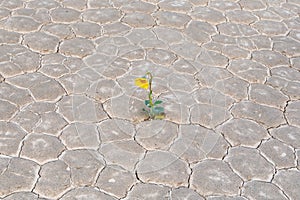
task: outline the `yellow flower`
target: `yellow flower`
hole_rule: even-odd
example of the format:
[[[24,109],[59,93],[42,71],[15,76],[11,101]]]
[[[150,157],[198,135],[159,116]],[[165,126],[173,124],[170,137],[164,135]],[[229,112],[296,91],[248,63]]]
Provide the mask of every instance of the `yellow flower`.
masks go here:
[[[149,83],[147,79],[145,78],[136,78],[135,81],[135,85],[146,90],[149,88]]]

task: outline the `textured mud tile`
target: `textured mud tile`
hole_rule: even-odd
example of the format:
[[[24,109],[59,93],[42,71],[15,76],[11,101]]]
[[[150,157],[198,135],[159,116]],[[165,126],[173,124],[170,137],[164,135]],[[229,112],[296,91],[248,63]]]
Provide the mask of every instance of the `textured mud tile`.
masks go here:
[[[1,83],[0,84],[0,97],[1,99],[6,100],[20,106],[22,106],[29,103],[33,101],[33,100],[30,94],[27,90],[16,87],[10,84],[4,83],[5,82]]]
[[[117,141],[101,145],[99,152],[103,155],[106,162],[108,164],[118,165],[125,169],[129,171],[133,171],[135,168],[136,163],[142,159],[144,155],[145,151],[145,149],[144,149],[133,140],[124,140],[122,141]]]
[[[194,60],[199,53],[201,52],[202,48],[199,46],[193,43],[189,42],[183,42],[179,44],[175,44],[171,46],[171,50],[175,52],[178,55],[186,59],[189,59]]]
[[[16,200],[20,199],[25,200],[41,200],[38,197],[38,195],[31,192],[18,192],[14,193],[10,195],[6,196],[8,197],[3,198],[3,200]]]
[[[122,20],[122,22],[123,22],[131,26],[132,27],[140,28],[141,27],[151,27],[155,25],[155,21],[151,15],[150,14],[135,12],[134,13],[130,13],[126,14]]]
[[[142,121],[147,118],[147,116],[142,110],[143,107],[144,109],[144,102],[135,98],[131,97],[127,95],[120,95],[122,96],[115,97],[104,103],[104,108],[109,114],[112,117],[120,118],[125,119],[132,121]]]
[[[299,171],[300,169],[300,150],[296,150],[297,163],[297,167]]]
[[[32,161],[19,158],[13,158],[9,159],[1,156],[0,159],[0,169],[2,173],[1,172],[0,179],[0,197],[3,197],[15,192],[27,191],[31,191],[33,189],[34,185],[37,180],[38,176],[38,171],[40,167],[34,162]],[[5,165],[1,165],[4,161]]]
[[[285,125],[278,128],[271,129],[270,132],[272,136],[281,141],[285,143],[294,147],[295,148],[300,148],[300,128],[289,125]]]
[[[234,103],[234,99],[229,96],[227,96],[212,88],[202,88],[197,90],[192,94],[192,95],[195,100],[199,103],[217,106],[227,108],[233,104]]]
[[[39,70],[39,72],[41,72],[46,75],[52,78],[58,78],[63,76],[64,75],[69,74],[70,70],[66,67],[64,65],[58,64],[51,64],[49,65],[43,65]]]
[[[191,189],[187,188],[180,188],[176,189],[173,189],[171,192],[171,199],[175,200],[179,200],[183,199],[188,200],[204,200],[204,198],[198,194],[198,193]]]
[[[210,24],[206,22],[198,21],[192,21],[186,26],[188,27],[184,30],[185,34],[197,42],[201,44],[207,42],[211,40],[211,36],[217,33],[216,28]]]
[[[165,119],[171,121],[172,121],[178,124],[186,124],[190,123],[189,117],[190,118],[189,112],[189,108],[187,105],[183,105],[182,103],[169,102],[169,103],[164,105],[165,112],[166,114]]]
[[[220,53],[216,52],[217,51],[202,50],[197,58],[197,62],[201,63],[201,64],[210,66],[219,67],[223,67],[223,68],[227,66],[229,61],[229,59],[225,56]]]
[[[280,189],[273,184],[271,183],[259,181],[254,180],[254,181],[247,182],[244,186],[243,193],[244,196],[250,199],[256,199],[275,200],[273,199],[280,200],[287,200],[286,196],[283,193]]]
[[[210,1],[209,3],[209,7],[215,8],[219,10],[225,11],[234,10],[239,10],[241,9],[239,4],[237,2],[229,1],[217,0],[215,1]]]
[[[99,134],[100,132],[100,137],[102,142],[119,141],[127,139],[132,139],[135,134],[135,128],[133,124],[127,121],[119,119],[107,119],[99,124],[98,126]]]
[[[142,1],[132,1],[127,4],[124,4],[120,9],[125,12],[136,12],[149,13],[153,13],[157,8],[157,6],[151,3]]]
[[[278,109],[258,104],[248,101],[242,101],[233,106],[232,111],[232,115],[233,113],[234,117],[241,118],[245,118],[253,120],[261,124],[265,127],[269,128],[271,127],[275,127],[281,124],[284,124],[285,122],[283,115],[283,113]]]
[[[289,103],[286,109],[285,115],[290,125],[300,127],[300,101],[294,101]]]
[[[271,70],[272,76],[274,76],[278,77],[283,78],[289,81],[295,81],[299,82],[300,78],[300,72],[297,70],[293,68],[287,67],[278,67],[276,68],[272,68]]]
[[[37,9],[42,8],[51,9],[55,8],[59,6],[59,3],[57,1],[53,0],[32,0],[34,1],[29,1],[26,6],[29,8]]]
[[[234,59],[247,58],[250,56],[250,51],[248,51],[236,45],[225,45],[222,50],[222,53],[230,59]]]
[[[224,159],[229,162],[230,166],[245,180],[251,180],[253,179],[265,181],[270,181],[275,171],[274,166],[270,163],[263,157],[260,155],[258,150],[256,149],[249,148],[243,147],[234,147],[230,149],[229,150],[228,156]]]
[[[46,133],[56,135],[64,128],[67,124],[66,120],[59,114],[55,112],[48,112],[40,115],[40,119],[39,123],[35,126],[34,131],[34,132],[39,133]]]
[[[28,134],[17,125],[13,123],[9,122],[5,122],[1,121],[0,124],[0,153],[5,155],[16,156],[18,155],[19,147],[21,144],[22,139]]]
[[[85,21],[89,21],[98,23],[102,24],[103,23],[113,22],[116,21],[121,18],[121,12],[118,10],[114,8],[101,8],[99,9],[88,9],[84,11],[82,16]]]
[[[191,19],[192,18],[188,15],[174,12],[164,11],[159,11],[155,13],[154,16],[157,20],[158,25],[167,26],[178,28],[184,28],[184,27]]]
[[[163,49],[167,49],[169,48],[168,43],[167,45],[164,41],[156,39],[146,39],[148,40],[143,40],[140,44],[142,48],[147,49],[152,48]]]
[[[43,75],[39,73],[29,73],[27,74],[21,75],[11,78],[8,79],[9,82],[18,86],[22,87],[27,88],[31,91],[33,95],[36,100],[42,100],[55,101],[65,94],[65,92],[59,83],[55,80]]]
[[[27,110],[26,110],[18,113],[12,120],[13,122],[18,124],[19,125],[29,133],[33,131],[33,129],[38,122],[39,122],[40,118],[38,114]]]
[[[258,10],[263,10],[267,7],[262,1],[258,0],[249,1],[245,0],[243,0],[239,1],[240,6],[243,8],[243,9],[251,11]]]
[[[177,30],[167,27],[159,27],[157,26],[153,28],[153,30],[159,39],[168,43],[171,44],[180,42],[183,38],[183,36],[181,32]]]
[[[274,42],[274,50],[279,52],[284,55],[286,55],[290,57],[295,57],[300,56],[300,41],[296,41],[293,39],[285,37],[275,37],[277,38],[272,38]]]
[[[251,36],[258,35],[258,33],[255,29],[248,25],[243,24],[229,23],[223,23],[219,25],[218,24],[218,29],[220,32],[222,34],[235,37],[246,36]]]
[[[20,41],[20,37],[21,35],[19,33],[5,30],[1,29],[0,30],[0,43],[3,44],[1,43],[11,44],[15,44],[19,42]]]
[[[187,163],[184,162],[177,157],[172,154],[168,152],[162,151],[151,152],[147,153],[144,159],[140,161],[137,165],[137,172],[138,176],[143,182],[161,184],[166,185],[171,187],[188,186],[188,181],[190,170],[188,167]],[[176,176],[173,175],[176,174]]]
[[[61,43],[59,50],[60,52],[68,56],[72,56],[79,57],[81,58],[86,56],[92,54],[95,47],[92,41],[84,38],[75,38],[67,40],[66,40]]]
[[[251,60],[245,59],[237,59],[239,60],[234,60],[231,62],[230,63],[227,69],[232,73],[245,80],[251,83],[264,83],[269,74],[268,72],[268,68],[258,63]]]
[[[299,170],[295,170],[294,169],[290,170],[282,170],[277,172],[272,182],[277,185],[282,189],[283,189],[286,195],[291,199],[297,199],[300,195],[299,186],[300,188],[300,174]]]
[[[156,150],[154,149],[166,150],[177,136],[178,132],[177,127],[177,125],[168,121],[160,120],[156,120],[152,121],[148,121],[142,122],[141,123],[137,125],[137,132],[135,137],[138,143],[148,150]]]
[[[64,144],[67,148],[68,149],[96,149],[99,147],[100,143],[99,133],[98,133],[96,125],[79,123],[73,123],[67,127],[63,130],[61,135],[60,138]]]
[[[156,39],[156,36],[155,35],[151,30],[139,28],[140,29],[134,29],[129,33],[125,36],[127,40],[128,38],[130,42],[134,44],[137,44],[146,39]]]
[[[63,23],[67,23],[77,21],[81,20],[80,19],[80,12],[70,8],[65,8],[59,7],[54,9],[52,9],[50,15],[51,17],[54,22]]]
[[[110,56],[116,56],[118,52],[118,46],[115,45],[110,43],[102,43],[98,45],[97,46],[96,51],[98,52],[96,53],[104,54]]]
[[[92,83],[88,80],[77,74],[68,74],[59,78],[58,80],[63,86],[66,90],[68,94],[79,94],[83,93],[87,91],[91,84]]]
[[[251,84],[250,89],[249,95],[250,99],[251,100],[259,104],[261,104],[269,106],[273,106],[277,108],[282,109],[285,107],[286,103],[289,99],[288,97],[278,90],[270,86],[262,84]]]
[[[8,1],[2,1],[1,3],[1,7],[7,8],[8,9],[12,9],[10,10],[15,9],[22,7],[23,7],[24,2],[21,0],[12,0]]]
[[[30,17],[20,16],[16,16],[14,17],[9,17],[9,18],[5,20],[0,22],[0,27],[4,27],[6,29],[14,31],[23,33],[30,32],[38,30],[38,29],[41,24],[36,21]]]
[[[52,34],[60,38],[61,39],[68,39],[73,37],[74,35],[70,26],[66,24],[56,23],[50,23],[52,24],[48,24],[42,27],[42,31]]]
[[[287,27],[291,29],[300,30],[300,22],[298,18],[292,20],[291,19],[287,20],[283,20],[283,22]]]
[[[97,68],[93,68],[97,71],[102,75],[108,78],[109,79],[115,79],[124,75],[128,70],[131,64],[132,63],[128,60],[123,58],[117,58],[113,60],[112,60],[110,64],[109,62],[109,66],[106,66],[101,69],[97,70]]]
[[[104,168],[105,164],[105,161],[104,161],[102,156],[97,151],[93,150],[88,150],[84,149],[82,150],[68,150],[63,153],[60,158],[62,160],[70,167],[71,173],[71,179],[73,184],[78,187],[91,185],[94,183],[96,176],[98,172],[99,171]]]
[[[295,69],[300,70],[300,57],[298,57],[290,59],[291,61],[292,67]]]
[[[253,51],[254,50],[258,49],[257,45],[255,43],[252,39],[254,37],[237,37],[239,38],[235,38],[236,42],[236,45],[241,48],[245,50]],[[265,37],[261,37],[262,43],[262,45],[265,39],[266,39]]]
[[[227,197],[229,196],[211,196],[206,199],[208,200],[248,200],[244,197],[238,196]]]
[[[0,98],[0,111],[1,115],[0,116],[0,120],[8,120],[19,110],[17,106],[16,105],[9,102],[10,101],[2,100]]]
[[[245,119],[231,119],[231,120],[222,125],[222,126],[218,127],[217,132],[221,132],[230,143],[233,146],[238,146],[240,145],[250,147],[256,147],[260,144],[261,140],[266,139],[270,137],[268,134],[267,130],[257,123],[253,121]]]
[[[290,38],[295,40],[300,41],[300,33],[299,35],[300,31],[298,30],[294,30],[290,31],[288,35]]]
[[[13,56],[12,59],[12,63],[13,63],[20,67],[20,70],[21,68],[23,72],[32,72],[36,70],[39,66],[39,58],[40,60],[39,54],[32,52],[28,50],[25,51],[20,53]]]
[[[127,194],[127,192],[133,185],[136,181],[134,173],[127,171],[120,167],[119,166],[111,165],[112,166],[107,166],[100,174],[95,185],[101,189],[99,190],[101,190],[118,198],[124,198]]]
[[[67,96],[63,97],[61,101],[59,101],[58,106],[58,111],[68,120],[72,122],[97,122],[107,118],[107,117],[100,104],[97,102],[92,101],[92,100],[85,96],[79,95],[76,95],[72,96]]]
[[[93,199],[110,200],[115,200],[117,199],[113,197],[102,192],[95,188],[91,187],[83,187],[81,188],[76,188],[66,193],[61,199],[62,200],[66,200],[79,199],[83,198],[84,199]]]
[[[60,197],[60,196],[71,188],[71,173],[68,166],[62,161],[58,160],[56,161],[50,162],[42,166],[40,173],[40,177],[33,191],[34,192],[39,195],[43,197],[52,198],[56,198]]]
[[[120,87],[115,81],[107,79],[102,79],[104,80],[100,80],[93,84],[91,86],[87,92],[87,94],[98,100],[103,103],[109,99],[114,98],[112,97],[119,96],[122,92],[122,91]]]
[[[161,49],[152,49],[147,52],[147,58],[157,64],[165,65],[169,65],[175,61],[176,57],[177,56],[173,53],[169,51]]]
[[[222,23],[226,21],[226,19],[222,12],[216,10],[212,8],[199,6],[200,7],[193,8],[195,9],[191,12],[191,16],[195,19],[205,21],[209,23],[214,24],[214,25]]]
[[[241,10],[236,10],[232,11],[226,12],[226,16],[230,22],[241,24],[250,24],[256,21],[258,21],[258,17],[252,14],[252,12]]]
[[[40,53],[44,54],[55,53],[59,42],[59,39],[56,37],[49,35],[45,33],[39,32],[37,32],[33,33],[25,34],[23,43],[28,46],[31,49]]]
[[[260,20],[274,20],[279,21],[281,20],[280,16],[279,16],[273,12],[268,9],[264,10],[259,10],[252,12],[254,15],[260,18]]]
[[[216,82],[215,89],[220,91],[226,95],[238,100],[246,99],[248,94],[247,93],[247,89],[249,84],[245,81],[239,78],[235,77],[231,78],[230,78],[222,80]]]
[[[192,4],[187,0],[167,0],[165,1],[160,1],[158,5],[160,9],[165,10],[177,12],[187,12],[191,10],[192,6]]]
[[[297,13],[297,11],[295,10],[295,12],[291,9],[290,8],[288,9],[283,6],[277,5],[278,6],[273,6],[269,8],[270,10],[271,11],[280,16],[281,18],[286,19],[294,18]],[[297,6],[293,6],[294,8],[297,9]]]
[[[85,9],[86,7],[87,0],[82,0],[84,1],[78,0],[63,0],[62,3],[63,6],[68,8],[72,8],[80,11]]]
[[[284,35],[286,34],[288,30],[286,26],[283,22],[272,21],[268,20],[262,20],[253,24],[253,27],[257,29],[257,30],[263,34],[268,35],[274,36],[277,35]]]
[[[104,0],[100,1],[96,0],[87,0],[87,4],[88,8],[97,8],[108,7],[112,6],[111,2],[108,1],[110,0]]]
[[[24,144],[21,153],[21,157],[30,159],[35,161],[40,164],[43,164],[52,160],[55,160],[60,153],[64,150],[64,146],[60,141],[59,139],[53,136],[51,136],[43,134],[38,134],[32,133],[24,140]]]
[[[195,74],[199,71],[199,68],[200,64],[196,62],[189,60],[181,59],[179,59],[173,63],[170,67],[171,68],[172,68],[178,72],[183,73],[194,75]]]
[[[260,151],[267,157],[272,161],[276,168],[290,168],[295,166],[296,164],[294,159],[295,159],[293,148],[275,139],[271,139],[261,144],[263,145],[261,145],[259,148]]]
[[[123,23],[119,22],[117,22],[113,23],[107,24],[103,26],[103,34],[106,35],[121,35],[127,33],[131,28],[131,27]]]
[[[29,105],[25,109],[25,111],[29,111],[39,114],[41,114],[54,111],[56,110],[56,105],[54,103],[44,102],[35,102]]]
[[[286,81],[288,80],[277,76],[273,76],[269,78],[268,78],[266,83],[269,85],[273,86],[272,87],[280,89],[284,94],[288,95],[291,100],[295,100],[299,99],[300,95],[300,89],[299,91],[300,83],[298,82],[290,81]]]
[[[168,82],[168,87],[173,91],[181,91],[183,92],[188,91],[192,91],[196,88],[198,87],[197,81],[196,81],[192,75],[186,74],[182,74],[178,73],[176,74],[174,73],[165,78]]]
[[[130,190],[125,200],[136,200],[141,199],[146,200],[150,200],[162,198],[169,198],[169,193],[171,189],[170,187],[160,185],[145,183],[147,184],[142,183],[138,183]]]
[[[218,106],[206,104],[197,104],[191,108],[191,122],[193,123],[197,123],[205,127],[211,128],[215,128],[218,125],[230,118],[230,114],[227,109]]]
[[[188,107],[190,107],[195,104],[197,103],[192,96],[190,92],[176,91],[169,91],[165,93],[160,95],[159,98],[165,102],[175,103],[185,105]]]
[[[191,188],[196,190],[200,194],[204,196],[211,195],[237,195],[239,191],[239,187],[242,185],[242,181],[231,169],[225,162],[217,160],[206,160],[199,163],[193,168],[193,172],[191,178]]]
[[[5,8],[0,8],[0,20],[5,18],[9,16],[10,14],[10,10]]]
[[[71,25],[71,26],[74,31],[76,36],[78,37],[89,38],[93,38],[101,36],[101,26],[95,23],[87,22],[80,22],[76,23]]]
[[[202,160],[211,155],[216,154],[217,151],[221,152],[223,149],[223,152],[216,156],[213,157],[221,157],[225,155],[226,148],[222,149],[222,147],[218,141],[222,136],[210,130],[197,125],[180,125],[179,134],[178,138],[175,140],[170,149],[171,152],[175,154],[182,159],[190,163],[198,162]]]
[[[213,35],[212,38],[213,41],[217,43],[220,43],[226,45],[237,45],[237,42],[235,37],[230,36],[221,34],[216,34],[218,35]]]
[[[197,73],[195,77],[201,86],[213,87],[218,81],[227,79],[233,76],[230,72],[225,69],[217,67],[211,67],[205,66]]]

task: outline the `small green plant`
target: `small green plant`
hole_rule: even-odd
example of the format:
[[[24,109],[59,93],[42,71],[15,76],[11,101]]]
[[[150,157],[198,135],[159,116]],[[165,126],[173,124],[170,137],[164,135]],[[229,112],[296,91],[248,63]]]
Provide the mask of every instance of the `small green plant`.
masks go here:
[[[164,110],[164,108],[160,105],[164,102],[160,100],[154,100],[153,96],[152,85],[153,76],[152,75],[150,72],[147,72],[143,77],[135,79],[135,85],[143,89],[148,90],[148,100],[147,98],[144,102],[148,109],[143,109],[148,115],[150,119],[164,119],[165,115]]]

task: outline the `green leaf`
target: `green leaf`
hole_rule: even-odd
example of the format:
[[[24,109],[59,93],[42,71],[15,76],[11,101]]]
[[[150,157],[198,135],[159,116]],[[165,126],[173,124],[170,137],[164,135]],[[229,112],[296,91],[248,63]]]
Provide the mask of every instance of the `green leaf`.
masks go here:
[[[153,111],[156,115],[164,113],[164,108],[162,107],[155,107],[154,106]]]
[[[164,101],[158,100],[156,101],[155,101],[154,105],[157,105],[162,103]]]
[[[151,107],[150,102],[149,100],[145,100],[144,102],[146,106],[150,108]]]

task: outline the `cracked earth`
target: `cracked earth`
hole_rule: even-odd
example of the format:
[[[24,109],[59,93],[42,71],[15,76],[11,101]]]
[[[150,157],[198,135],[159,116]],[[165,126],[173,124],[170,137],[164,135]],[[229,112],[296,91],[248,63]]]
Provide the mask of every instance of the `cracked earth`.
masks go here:
[[[0,200],[96,199],[107,200],[119,199],[126,200],[254,200],[300,200],[300,0],[90,0],[0,0]],[[154,76],[154,91],[156,96],[163,100],[166,113],[166,119],[147,121],[142,110],[146,92],[134,86],[133,80],[144,75],[146,71],[151,71]]]

